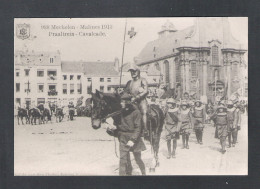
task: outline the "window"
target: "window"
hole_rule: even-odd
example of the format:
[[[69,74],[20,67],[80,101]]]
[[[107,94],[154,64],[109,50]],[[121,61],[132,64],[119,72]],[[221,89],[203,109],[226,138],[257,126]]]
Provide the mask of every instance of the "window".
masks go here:
[[[16,83],[16,92],[20,92],[20,83]]]
[[[57,77],[57,71],[53,70],[49,70],[47,73],[48,76],[48,80],[56,80],[57,79],[56,75]]]
[[[78,94],[81,94],[81,84],[77,84],[77,90]]]
[[[16,77],[19,77],[19,72],[16,72]]]
[[[165,68],[165,80],[166,84],[169,84],[170,83],[169,74],[169,62],[167,61],[164,62]]]
[[[29,69],[25,69],[25,76],[29,76],[29,72],[30,70]]]
[[[100,82],[104,82],[104,78],[100,78]]]
[[[38,87],[38,93],[43,93],[44,91],[44,85],[43,84],[39,84]]]
[[[37,98],[37,105],[41,104],[39,103],[45,104],[45,98]]]
[[[16,104],[22,105],[21,104],[21,99],[20,98],[16,98]]]
[[[111,82],[111,78],[107,78],[107,82]]]
[[[110,92],[111,91],[111,87],[107,87],[107,91]]]
[[[233,79],[236,79],[238,76],[238,65],[239,64],[236,63],[232,64],[232,69]]]
[[[67,75],[63,75],[63,80],[67,80]]]
[[[50,58],[50,63],[53,63],[54,61],[54,59],[52,58]]]
[[[91,78],[88,78],[88,82],[91,82]]]
[[[25,90],[24,91],[28,93],[31,91],[30,88],[30,84],[29,80],[26,84],[25,82],[24,88]]]
[[[91,86],[88,86],[87,89],[87,94],[91,94],[92,91]]]
[[[196,62],[191,62],[191,76],[193,77],[197,77],[197,69]]]
[[[37,77],[43,77],[44,75],[44,71],[42,70],[37,70]]]
[[[103,92],[104,90],[104,86],[100,86],[100,91]]]
[[[67,84],[63,84],[63,94],[67,94]]]
[[[181,82],[181,72],[180,65],[179,61],[176,61],[175,68],[176,78],[176,82],[179,83]]]
[[[220,70],[216,69],[214,71],[214,78],[216,81],[219,80],[219,71]]]
[[[216,45],[212,47],[212,64],[214,65],[218,65],[219,63],[219,61],[218,48]]]
[[[70,75],[70,80],[73,80],[74,76],[72,75]]]
[[[70,94],[74,94],[74,84],[70,84]]]
[[[77,80],[80,80],[81,79],[81,75],[78,75],[77,78]]]

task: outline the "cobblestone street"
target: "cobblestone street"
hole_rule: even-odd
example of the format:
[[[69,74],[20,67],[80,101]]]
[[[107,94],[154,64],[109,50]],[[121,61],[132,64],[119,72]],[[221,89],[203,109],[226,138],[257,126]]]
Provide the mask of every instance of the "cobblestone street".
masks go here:
[[[92,129],[89,118],[76,117],[74,121],[64,121],[60,123],[55,122],[43,125],[18,125],[15,119],[14,134],[14,171],[15,175],[118,175],[118,170],[119,160],[116,156],[119,152],[118,147],[119,145],[118,140],[111,137],[106,133],[104,128],[97,130]],[[150,145],[146,142],[147,150],[143,152],[143,158],[147,168],[147,174],[160,175],[243,175],[247,174],[248,157],[247,146],[247,118],[244,114],[242,117],[242,127],[238,135],[238,143],[235,148],[227,149],[227,153],[223,155],[219,152],[220,146],[219,141],[214,138],[214,134],[215,128],[208,124],[204,130],[204,145],[196,144],[194,132],[190,138],[190,149],[181,149],[181,140],[178,140],[177,154],[175,159],[166,159],[167,151],[166,143],[164,139],[164,133],[162,133],[159,156],[160,164],[155,173],[149,173],[148,169],[151,162],[151,154]],[[133,161],[135,175],[140,175],[139,170]],[[115,143],[117,149],[115,153]]]

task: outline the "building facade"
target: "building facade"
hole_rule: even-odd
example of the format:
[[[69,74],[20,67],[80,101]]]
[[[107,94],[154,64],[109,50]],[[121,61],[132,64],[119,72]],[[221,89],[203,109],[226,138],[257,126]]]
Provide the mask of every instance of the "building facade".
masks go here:
[[[235,39],[231,33],[228,18],[205,18],[201,17],[195,19],[194,25],[183,30],[178,31],[172,23],[168,21],[162,26],[162,30],[158,34],[158,39],[149,42],[135,59],[136,64],[142,67],[160,67],[160,71],[165,85],[170,89],[174,89],[179,90],[181,94],[187,92],[192,95],[196,95],[196,98],[202,98],[206,101],[209,100],[214,101],[218,98],[225,96],[229,97],[236,93],[242,96],[247,96],[247,64],[244,59],[244,55],[247,51],[240,42]]]
[[[56,101],[59,94],[61,94],[61,87],[59,84],[61,77],[61,58],[59,52],[28,52],[17,51],[14,58],[15,62],[14,66],[15,70],[14,75],[15,88],[14,86],[15,99],[15,103],[23,104],[29,106],[33,104],[36,105],[40,103],[44,103],[48,101]]]

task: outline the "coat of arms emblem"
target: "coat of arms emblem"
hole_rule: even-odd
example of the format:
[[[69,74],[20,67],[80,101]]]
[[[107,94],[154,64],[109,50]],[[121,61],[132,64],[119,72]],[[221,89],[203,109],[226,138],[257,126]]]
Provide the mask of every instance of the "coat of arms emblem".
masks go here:
[[[16,27],[16,35],[18,38],[23,40],[29,38],[30,36],[30,25],[28,24],[17,24]]]

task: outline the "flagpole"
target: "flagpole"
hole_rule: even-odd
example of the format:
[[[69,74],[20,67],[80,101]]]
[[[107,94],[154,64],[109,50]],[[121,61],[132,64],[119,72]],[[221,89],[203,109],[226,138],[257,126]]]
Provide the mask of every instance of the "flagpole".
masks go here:
[[[123,45],[122,58],[121,63],[122,61],[121,65],[120,76],[120,81],[119,86],[121,89],[121,84],[122,74],[123,64],[124,56],[125,42],[126,31],[127,25],[127,19],[126,17],[125,23],[125,27],[124,36]]]

